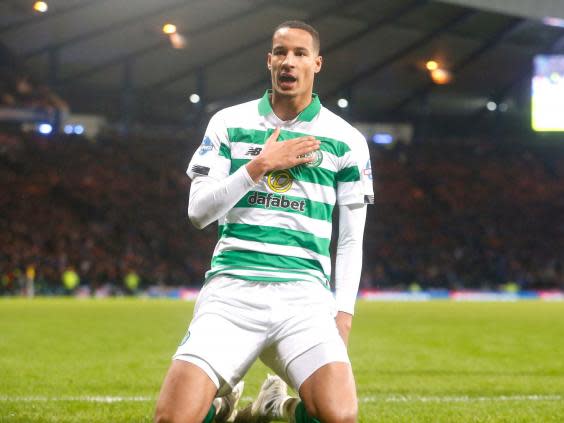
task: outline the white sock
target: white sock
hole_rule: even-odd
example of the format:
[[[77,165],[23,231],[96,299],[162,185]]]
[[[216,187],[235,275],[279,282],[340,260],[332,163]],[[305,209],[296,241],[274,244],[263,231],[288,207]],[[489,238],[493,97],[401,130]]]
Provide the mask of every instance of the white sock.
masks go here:
[[[285,401],[283,405],[283,411],[282,413],[284,418],[290,423],[295,423],[295,412],[297,405],[302,401],[298,398],[292,397],[288,397]]]

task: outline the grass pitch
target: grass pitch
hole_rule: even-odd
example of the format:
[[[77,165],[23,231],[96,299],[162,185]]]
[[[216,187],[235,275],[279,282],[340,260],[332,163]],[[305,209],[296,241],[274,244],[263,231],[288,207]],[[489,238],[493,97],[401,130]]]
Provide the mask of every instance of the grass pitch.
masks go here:
[[[367,303],[359,302],[350,342],[350,352],[357,380],[360,403],[359,422],[564,422],[564,303],[523,302],[515,303],[464,303],[442,302],[416,303]],[[0,299],[0,422],[151,422],[155,399],[172,354],[185,332],[194,304],[177,301],[126,299],[94,300],[59,299]],[[268,369],[257,363],[246,376],[245,401],[255,396]]]

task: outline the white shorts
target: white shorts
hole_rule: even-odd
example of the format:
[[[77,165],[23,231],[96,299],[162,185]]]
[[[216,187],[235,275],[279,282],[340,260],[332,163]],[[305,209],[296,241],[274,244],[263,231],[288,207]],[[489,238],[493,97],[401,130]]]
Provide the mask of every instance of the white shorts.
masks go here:
[[[240,381],[257,358],[262,361],[297,391],[303,382],[320,367],[331,362],[350,362],[346,349],[335,324],[336,306],[332,293],[320,284],[312,282],[263,283],[239,280],[225,275],[219,275],[204,286],[197,300],[193,318],[186,336],[172,358],[192,362],[204,370],[219,388],[218,396],[225,395]]]

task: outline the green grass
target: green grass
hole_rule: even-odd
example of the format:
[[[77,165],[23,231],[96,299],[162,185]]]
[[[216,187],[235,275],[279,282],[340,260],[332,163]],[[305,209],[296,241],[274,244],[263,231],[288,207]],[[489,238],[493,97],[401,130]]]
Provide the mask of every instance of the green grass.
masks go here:
[[[360,422],[564,422],[564,303],[523,302],[517,303],[361,303],[358,307],[350,343],[350,352],[357,379],[360,401]],[[0,422],[150,422],[155,398],[175,347],[184,334],[194,305],[186,302],[128,299],[94,300],[57,299],[0,299]],[[267,370],[257,363],[246,377],[245,397],[255,396]],[[139,401],[96,403],[79,398],[90,396],[141,397]]]

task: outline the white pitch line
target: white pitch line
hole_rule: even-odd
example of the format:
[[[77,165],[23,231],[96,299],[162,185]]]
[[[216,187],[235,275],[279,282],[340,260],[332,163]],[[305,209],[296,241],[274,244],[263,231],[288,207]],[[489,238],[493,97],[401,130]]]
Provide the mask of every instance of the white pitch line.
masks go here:
[[[359,401],[364,403],[379,402],[398,402],[409,403],[413,402],[432,403],[452,403],[487,402],[499,402],[516,401],[520,402],[533,401],[562,401],[564,398],[560,395],[512,395],[490,396],[475,397],[467,396],[417,396],[409,395],[405,396],[399,395],[391,395],[389,396],[372,396],[360,397]]]
[[[360,403],[373,403],[377,402],[396,403],[460,403],[483,402],[502,402],[515,401],[519,402],[538,401],[564,401],[563,395],[511,395],[489,396],[474,397],[468,396],[428,396],[406,395],[383,395],[381,396],[364,396],[359,398]],[[156,397],[148,396],[63,396],[59,397],[39,396],[0,396],[0,402],[49,402],[53,401],[64,402],[83,402],[106,403],[133,402],[149,402],[156,401]],[[250,401],[254,399],[253,397],[243,397],[242,401]]]
[[[8,396],[0,396],[0,402],[49,402],[53,401],[66,402],[85,402],[106,403],[129,402],[140,402],[155,401],[157,397],[145,396],[63,396],[59,397],[39,396],[16,396],[12,397]]]

